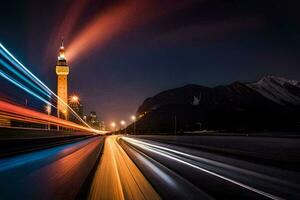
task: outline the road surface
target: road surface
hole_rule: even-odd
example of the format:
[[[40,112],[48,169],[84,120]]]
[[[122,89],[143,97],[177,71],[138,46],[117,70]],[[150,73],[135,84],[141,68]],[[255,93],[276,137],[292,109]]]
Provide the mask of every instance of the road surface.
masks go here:
[[[0,159],[0,199],[75,199],[82,187],[86,179],[99,156],[103,142],[103,137],[93,137],[91,138],[46,149]]]
[[[300,199],[300,175],[298,171],[254,163],[252,158],[251,162],[244,159],[216,154],[193,148],[182,146],[180,136],[177,143],[169,144],[165,139],[164,142],[158,142],[155,136],[153,141],[150,136],[146,138],[122,137],[119,140],[121,145],[126,151],[131,158],[138,166],[156,190],[163,198],[172,199],[176,198],[185,199],[282,199]],[[180,187],[178,192],[176,185],[181,185],[177,180],[181,180],[185,187]],[[168,192],[164,191],[168,187]],[[197,191],[197,195],[192,195],[196,193]]]
[[[174,137],[166,136],[118,136],[114,135],[105,137],[93,137],[41,150],[0,158],[0,199],[114,199],[118,200],[129,199],[230,199],[300,199],[300,170],[296,167],[299,161],[298,152],[299,144],[298,138],[259,138],[215,136],[211,137],[191,136],[193,137],[179,136]],[[273,165],[275,161],[278,165]]]
[[[158,195],[150,184],[140,171],[130,159],[123,149],[120,146],[117,142],[118,136],[111,136],[106,138],[103,154],[100,162],[93,179],[88,199],[97,200],[116,199],[120,200],[125,199],[152,199],[150,200],[160,199],[159,195]]]

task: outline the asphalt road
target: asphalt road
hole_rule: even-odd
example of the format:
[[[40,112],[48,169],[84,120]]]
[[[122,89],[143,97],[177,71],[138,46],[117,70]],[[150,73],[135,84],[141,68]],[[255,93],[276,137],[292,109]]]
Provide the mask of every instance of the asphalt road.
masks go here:
[[[94,137],[87,139],[46,149],[35,151],[14,156],[0,159],[0,199],[75,199],[78,193],[81,189],[92,168],[98,159],[103,143],[103,137]]]
[[[75,135],[71,136],[60,136],[42,137],[20,138],[1,138],[0,141],[0,158],[11,156],[24,153],[53,147],[69,143],[72,143],[93,137],[92,135]]]
[[[162,136],[158,135],[146,136],[135,136],[135,138],[146,139],[172,145],[181,146],[189,148],[201,150],[232,157],[237,157],[238,159],[242,159],[259,163],[266,165],[277,166],[281,168],[291,169],[296,170],[300,170],[300,157],[298,152],[300,152],[300,137],[284,137],[285,133],[281,133],[281,137],[274,137],[254,136],[256,137],[248,136],[226,136],[222,135],[218,136]]]
[[[238,199],[300,199],[300,169],[291,167],[291,165],[297,165],[299,159],[297,150],[298,138],[257,138],[216,136],[212,137],[192,136],[114,136],[93,137],[41,150],[21,154],[0,159],[0,199],[115,199]],[[277,161],[277,165],[272,164]]]
[[[227,155],[209,152],[182,144],[186,138],[177,138],[178,144],[171,138],[172,144],[165,138],[159,142],[159,136],[149,137],[144,138],[124,137],[120,137],[119,142],[131,158],[137,165],[144,175],[150,182],[163,199],[169,199],[266,199],[300,199],[300,176],[299,171],[256,163],[253,158],[249,160],[242,156],[240,160],[236,155],[232,157]],[[192,143],[197,144],[196,139]],[[227,145],[232,148],[229,142]],[[262,150],[259,147],[257,151]],[[223,141],[222,145],[227,142]]]
[[[117,142],[118,136],[110,136],[106,138],[102,157],[99,164],[91,184],[91,188],[87,199],[99,200],[100,199],[140,199],[138,200],[147,199],[152,199],[150,200],[160,199],[159,195],[156,192],[151,185],[121,147]]]

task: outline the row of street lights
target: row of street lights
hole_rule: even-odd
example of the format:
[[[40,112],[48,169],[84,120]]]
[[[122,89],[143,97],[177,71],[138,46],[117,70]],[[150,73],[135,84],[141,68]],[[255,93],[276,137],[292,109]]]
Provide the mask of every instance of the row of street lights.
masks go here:
[[[130,118],[133,123],[133,132],[135,135],[136,131],[136,116],[134,115],[133,114]],[[79,97],[75,95],[72,95],[70,98],[70,102],[75,103],[79,102]],[[116,131],[117,125],[117,123],[112,121],[110,125],[113,131]],[[49,116],[51,113],[51,105],[47,105],[45,108],[45,110]],[[126,132],[126,124],[127,124],[125,120],[121,120],[120,123],[121,127],[125,128],[125,134]],[[50,124],[48,124],[48,128],[50,131]]]
[[[70,102],[74,103],[78,103],[79,101],[79,97],[76,95],[72,95],[70,98]],[[45,110],[48,115],[51,115],[52,109],[50,104],[48,104],[45,106]],[[51,127],[49,122],[48,124],[47,122],[47,126],[46,126],[49,131]],[[65,113],[66,111],[64,110],[63,112]]]
[[[136,116],[134,115],[132,115],[131,118],[130,118],[133,123],[133,128],[134,130],[133,131],[135,135],[136,131]],[[125,135],[126,133],[126,124],[127,124],[125,120],[121,120],[120,123],[121,127],[124,127],[125,129]],[[117,123],[115,122],[113,122],[110,124],[113,131],[116,131]]]

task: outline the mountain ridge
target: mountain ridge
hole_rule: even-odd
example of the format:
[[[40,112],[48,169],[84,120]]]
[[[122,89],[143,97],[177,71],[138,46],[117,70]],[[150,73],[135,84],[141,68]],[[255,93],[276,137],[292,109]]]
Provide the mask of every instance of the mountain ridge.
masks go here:
[[[245,83],[236,81],[228,85],[222,85],[213,87],[209,87],[193,84],[189,84],[176,88],[163,91],[152,97],[146,99],[138,109],[137,114],[142,116],[137,124],[141,130],[156,131],[172,131],[174,124],[173,119],[176,115],[179,129],[186,130],[195,130],[198,126],[195,125],[201,123],[202,128],[209,129],[244,129],[269,128],[281,126],[285,127],[291,124],[295,125],[299,120],[300,100],[300,86],[298,81],[272,76],[266,76],[255,82]]]

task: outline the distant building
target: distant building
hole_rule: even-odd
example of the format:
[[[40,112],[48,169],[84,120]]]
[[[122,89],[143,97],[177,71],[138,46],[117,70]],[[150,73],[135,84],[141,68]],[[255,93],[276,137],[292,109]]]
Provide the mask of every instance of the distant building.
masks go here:
[[[100,121],[98,119],[97,115],[95,111],[94,111],[90,112],[90,113],[87,118],[87,122],[91,127],[96,129],[100,129]]]
[[[100,121],[99,126],[99,130],[105,131],[105,122],[104,121]]]

